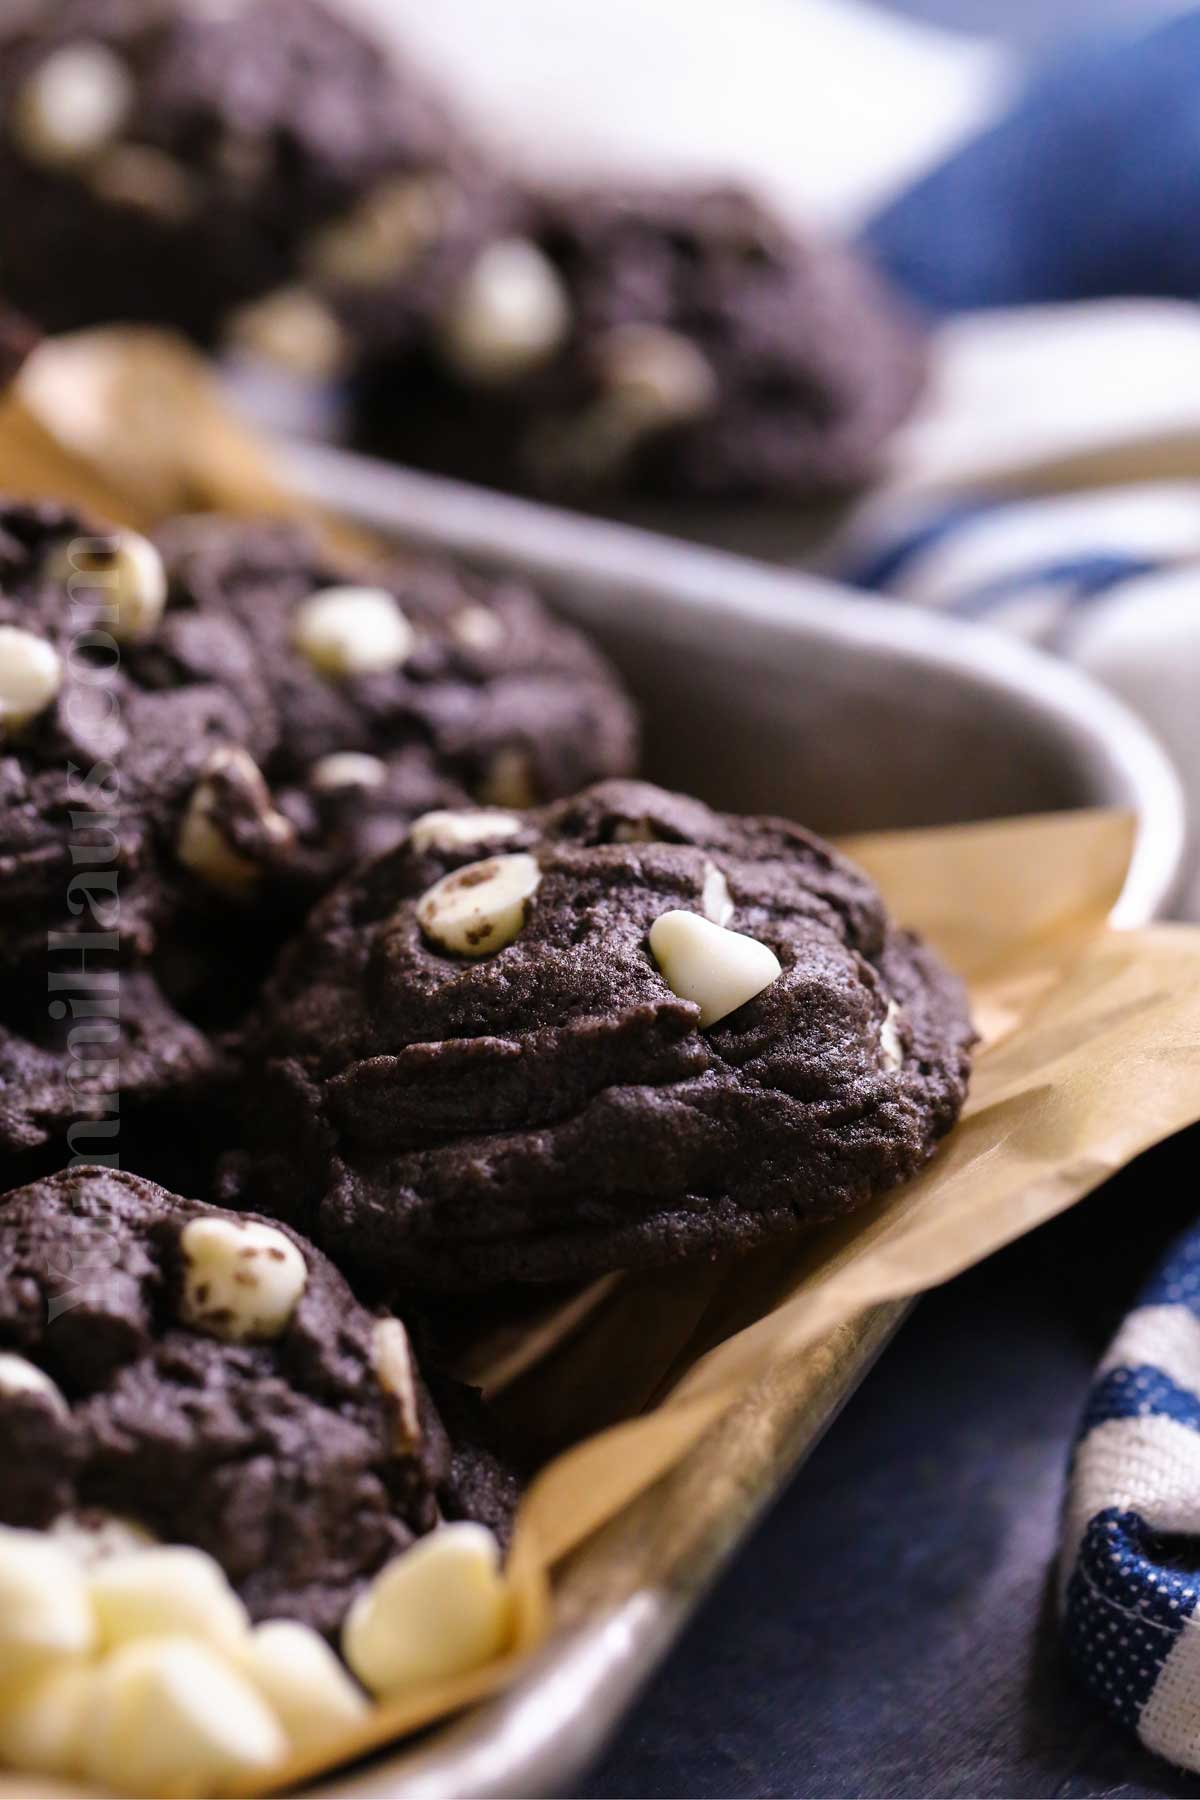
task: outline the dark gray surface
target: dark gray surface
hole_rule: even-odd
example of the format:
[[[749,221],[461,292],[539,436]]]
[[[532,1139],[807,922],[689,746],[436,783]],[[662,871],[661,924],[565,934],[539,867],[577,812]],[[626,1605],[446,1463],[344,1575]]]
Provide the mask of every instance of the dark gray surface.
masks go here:
[[[1153,1153],[1080,1208],[925,1301],[694,1621],[683,1642],[583,1791],[588,1797],[715,1796],[1197,1796],[1200,1783],[1148,1757],[1075,1689],[1061,1663],[1049,1587],[1066,1461],[1094,1364],[1138,1285],[1174,1232],[1195,1218],[1200,1131]]]

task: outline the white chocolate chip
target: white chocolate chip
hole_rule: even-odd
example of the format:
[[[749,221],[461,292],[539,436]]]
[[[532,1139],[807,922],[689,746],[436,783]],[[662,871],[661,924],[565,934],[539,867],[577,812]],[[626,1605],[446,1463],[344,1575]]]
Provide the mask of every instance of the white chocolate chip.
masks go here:
[[[157,1545],[113,1557],[97,1564],[88,1575],[88,1589],[103,1649],[109,1649],[136,1639],[176,1632],[231,1650],[239,1649],[249,1629],[248,1613],[214,1558],[194,1547]]]
[[[493,954],[514,941],[525,923],[527,906],[540,884],[541,872],[535,857],[520,852],[472,863],[445,876],[426,891],[417,904],[417,919],[423,931],[441,948],[464,956],[479,957]]]
[[[449,851],[465,845],[486,842],[509,837],[522,829],[522,821],[512,813],[490,809],[478,809],[467,811],[435,810],[423,815],[414,821],[409,831],[409,840],[415,850],[423,854],[430,850]]]
[[[441,1526],[387,1566],[352,1606],[343,1627],[343,1652],[352,1670],[372,1693],[389,1698],[422,1683],[447,1679],[484,1665],[504,1649],[511,1633],[511,1600],[501,1567],[499,1548],[493,1535],[479,1524],[462,1522]]]
[[[73,1660],[54,1665],[0,1693],[0,1764],[20,1771],[69,1776],[82,1772],[84,1730],[97,1679],[93,1667]]]
[[[721,927],[728,925],[735,911],[727,881],[722,871],[711,862],[706,862],[701,900],[704,917]]]
[[[232,313],[226,328],[226,338],[233,348],[261,358],[297,376],[311,380],[328,380],[340,373],[348,358],[347,336],[336,318],[317,296],[301,286],[285,287]]]
[[[86,160],[117,138],[134,104],[134,84],[126,64],[112,51],[100,43],[83,41],[64,46],[44,59],[27,78],[16,95],[10,116],[13,137],[25,155],[37,163],[66,166]]]
[[[349,215],[322,228],[312,239],[305,261],[309,271],[319,281],[361,289],[381,286],[409,269],[445,231],[460,200],[457,190],[441,176],[395,178],[379,184],[362,198]]]
[[[61,688],[63,675],[61,659],[53,646],[33,633],[12,625],[0,625],[0,735],[19,730],[46,709],[56,698]]]
[[[251,1633],[241,1657],[241,1667],[282,1723],[294,1753],[313,1752],[358,1724],[368,1711],[368,1701],[329,1646],[313,1629],[293,1621],[266,1622]]]
[[[716,399],[716,379],[707,358],[689,338],[661,326],[629,322],[609,330],[598,351],[608,398],[642,432],[692,421],[708,412]]]
[[[213,886],[234,894],[249,892],[259,881],[261,872],[256,865],[233,849],[215,822],[216,795],[210,784],[202,781],[193,792],[181,823],[177,851],[180,862]]]
[[[650,949],[663,976],[673,993],[700,1006],[700,1027],[705,1030],[748,1002],[775,981],[781,973],[781,965],[773,952],[759,941],[716,924],[697,913],[673,909],[659,916],[649,930]]]
[[[116,613],[112,634],[121,642],[139,642],[151,637],[157,628],[166,605],[168,587],[167,578],[161,555],[153,544],[141,534],[131,531],[121,531],[115,535],[115,546],[110,565],[113,578],[112,600]]]
[[[886,1063],[891,1070],[898,1071],[904,1066],[905,1054],[898,1023],[902,1011],[895,1001],[889,1001],[879,1034],[880,1047]]]
[[[228,746],[214,752],[191,795],[180,826],[176,852],[181,863],[216,888],[235,895],[249,893],[261,879],[262,868],[235,848],[219,825],[222,796],[240,790],[243,800],[254,810],[258,828],[265,839],[282,847],[295,835],[289,821],[274,808],[266,782],[250,755],[240,747]]]
[[[279,1337],[287,1328],[307,1286],[307,1266],[303,1254],[289,1238],[275,1228],[249,1220],[199,1216],[186,1224],[179,1241],[185,1265],[181,1315],[186,1324],[227,1341],[268,1340]]]
[[[570,415],[544,419],[529,437],[524,459],[539,479],[552,478],[586,486],[613,480],[645,438],[670,427],[689,423],[709,412],[718,395],[715,373],[699,348],[686,337],[658,326],[632,323],[613,328],[597,346],[597,364],[602,387],[597,397]]]
[[[135,1521],[97,1509],[60,1514],[48,1528],[48,1535],[72,1556],[78,1566],[87,1571],[110,1559],[154,1547],[157,1541],[151,1533]]]
[[[382,589],[358,587],[335,587],[313,594],[296,609],[292,637],[297,648],[323,675],[345,677],[390,671],[402,665],[413,651],[414,631],[393,596]]]
[[[65,1398],[53,1380],[34,1364],[16,1353],[0,1351],[0,1396],[31,1396],[44,1401],[57,1416],[66,1417],[69,1411]]]
[[[71,1557],[43,1533],[0,1527],[0,1685],[30,1676],[63,1659],[89,1654],[95,1639],[95,1622],[83,1576]]]
[[[535,797],[531,759],[525,751],[509,746],[498,751],[492,759],[486,775],[479,788],[479,800],[491,806],[523,809],[534,805]]]
[[[392,1316],[378,1321],[373,1332],[372,1353],[374,1370],[381,1387],[396,1403],[396,1447],[401,1450],[411,1450],[419,1444],[421,1437],[420,1411],[412,1358],[407,1333],[399,1320]]]
[[[72,598],[80,587],[96,597],[106,611],[102,618],[114,638],[123,643],[141,642],[152,636],[161,620],[168,596],[168,580],[160,553],[146,537],[125,528],[96,538],[59,545],[47,560],[47,573],[52,579],[65,583]]]
[[[249,1681],[219,1654],[185,1636],[173,1635],[127,1645],[106,1659],[97,1673],[83,1732],[85,1775],[123,1795],[206,1795],[266,1770],[283,1760],[289,1747],[282,1726]]]
[[[387,770],[383,760],[369,754],[349,751],[328,754],[311,767],[309,778],[314,789],[324,792],[350,787],[375,789],[386,781]]]
[[[454,614],[450,622],[450,631],[460,644],[473,651],[484,652],[495,648],[505,639],[504,627],[497,615],[491,608],[473,604],[464,607]]]
[[[548,361],[563,343],[570,327],[570,303],[563,283],[554,266],[537,246],[523,238],[498,240],[485,248],[461,282],[442,321],[441,341],[444,357],[461,375],[478,382],[499,385],[520,378]]]

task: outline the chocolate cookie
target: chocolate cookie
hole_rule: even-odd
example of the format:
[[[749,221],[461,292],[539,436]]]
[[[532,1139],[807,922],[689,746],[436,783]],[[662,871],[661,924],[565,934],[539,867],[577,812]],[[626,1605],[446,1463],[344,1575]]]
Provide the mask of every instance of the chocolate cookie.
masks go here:
[[[957,1117],[965,1094],[972,1033],[962,987],[916,939],[894,928],[869,880],[815,836],[781,820],[731,817],[641,783],[608,782],[546,810],[504,818],[482,813],[420,824],[397,851],[359,872],[323,903],[270,982],[247,1068],[247,1124],[253,1153],[229,1171],[230,1190],[308,1230],[336,1260],[381,1284],[446,1287],[571,1277],[757,1244],[850,1210],[919,1169]]]
[[[109,1067],[119,1052],[125,1101],[188,1095],[214,1064],[195,1028],[232,1024],[266,964],[315,896],[359,855],[391,846],[415,814],[476,799],[529,802],[631,764],[635,734],[631,711],[610,669],[578,634],[555,623],[522,584],[476,582],[439,563],[404,562],[365,575],[329,560],[305,528],[209,519],[176,523],[154,544],[132,532],[99,532],[79,515],[52,504],[0,503],[0,964],[11,971],[0,994],[0,1143],[24,1147],[112,1102],[71,1069],[70,1041],[106,1044],[90,1053]]]
[[[453,172],[464,158],[457,131],[423,79],[385,53],[373,37],[318,0],[254,0],[214,7],[201,0],[7,0],[0,26],[0,203],[6,218],[4,280],[8,297],[49,329],[62,330],[113,318],[168,322],[208,340],[227,328],[231,309],[293,281],[308,266],[333,278],[381,258],[392,276],[404,261],[423,276],[441,240],[432,197],[455,191]]]
[[[628,772],[636,755],[635,717],[610,666],[579,633],[554,621],[524,582],[512,579],[483,580],[435,558],[402,558],[373,570],[351,570],[322,551],[311,531],[291,524],[252,525],[202,518],[180,520],[157,535],[171,580],[171,607],[236,628],[268,690],[275,740],[262,765],[282,811],[296,829],[292,867],[323,888],[356,858],[391,847],[412,818],[433,808],[478,803],[525,806],[569,793],[601,775]]]
[[[530,200],[525,219],[479,249],[415,348],[407,325],[399,352],[377,343],[357,387],[360,434],[369,447],[438,469],[553,496],[612,495],[802,497],[855,488],[873,476],[888,436],[907,415],[922,384],[925,362],[922,336],[860,260],[827,240],[799,236],[741,192],[575,193]]]
[[[255,1618],[292,1617],[333,1635],[355,1596],[378,1568],[445,1517],[462,1517],[467,1493],[483,1522],[503,1529],[514,1505],[514,1483],[493,1457],[466,1441],[452,1446],[416,1367],[400,1321],[367,1312],[325,1258],[293,1234],[261,1221],[186,1202],[133,1175],[84,1166],[0,1199],[0,1435],[5,1471],[0,1522],[43,1529],[112,1514],[169,1543],[196,1545],[218,1561]]]

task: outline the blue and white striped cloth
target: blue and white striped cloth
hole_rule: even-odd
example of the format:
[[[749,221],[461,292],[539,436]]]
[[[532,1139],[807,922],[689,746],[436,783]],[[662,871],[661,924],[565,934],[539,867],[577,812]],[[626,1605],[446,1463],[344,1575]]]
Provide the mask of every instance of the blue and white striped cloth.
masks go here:
[[[1193,1227],[1174,1247],[1122,1326],[1097,1374],[1072,1462],[1062,1548],[1063,1612],[1068,1653],[1081,1682],[1120,1723],[1135,1730],[1149,1749],[1185,1767],[1200,1768],[1200,1390],[1200,1227]]]
[[[835,551],[834,570],[854,585],[1008,629],[1078,664],[1118,694],[1146,719],[1172,755],[1190,797],[1194,843],[1200,846],[1200,479],[1112,486],[1075,493],[897,495],[874,500]],[[1185,910],[1200,917],[1200,878],[1184,898]]]

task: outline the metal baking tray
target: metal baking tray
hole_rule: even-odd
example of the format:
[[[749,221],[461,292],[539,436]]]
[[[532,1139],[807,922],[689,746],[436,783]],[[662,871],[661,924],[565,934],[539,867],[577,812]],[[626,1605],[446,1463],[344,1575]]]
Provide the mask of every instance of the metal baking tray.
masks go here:
[[[283,473],[307,497],[394,537],[533,576],[560,610],[590,630],[620,666],[647,713],[645,774],[733,809],[780,811],[831,834],[1112,804],[1133,808],[1139,819],[1138,847],[1117,915],[1123,924],[1142,923],[1168,909],[1185,853],[1184,807],[1177,776],[1145,727],[1119,703],[1067,666],[988,630],[857,597],[833,584],[621,525],[583,518],[308,444],[286,448]],[[558,1586],[555,1632],[511,1690],[434,1732],[308,1790],[326,1796],[388,1796],[395,1800],[453,1800],[568,1792],[666,1651],[704,1589],[842,1407],[903,1318],[907,1302],[875,1308],[778,1368],[714,1427],[677,1470],[574,1555]]]

